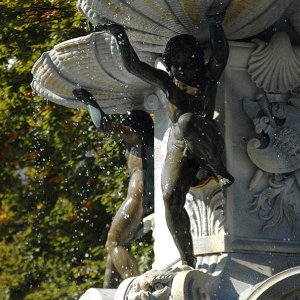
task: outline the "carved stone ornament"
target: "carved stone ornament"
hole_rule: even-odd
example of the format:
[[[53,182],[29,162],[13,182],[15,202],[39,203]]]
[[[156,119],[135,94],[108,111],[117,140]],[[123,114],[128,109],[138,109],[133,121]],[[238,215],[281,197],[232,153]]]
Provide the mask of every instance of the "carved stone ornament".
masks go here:
[[[194,270],[187,266],[186,267],[163,271],[151,270],[135,278],[130,278],[122,282],[118,289],[114,299],[117,300],[183,300],[198,300],[205,299],[205,285],[209,279],[209,275],[197,270]]]
[[[186,200],[185,208],[190,218],[191,224],[191,231],[193,238],[198,238],[206,236],[219,235],[219,234],[224,235],[225,233],[224,224],[225,218],[224,211],[225,199],[223,194],[219,185],[216,181],[212,179],[211,181],[206,184],[206,186],[195,188],[191,188]]]
[[[294,229],[296,218],[295,206],[296,207],[295,199],[292,187],[295,182],[295,176],[289,175],[273,174],[275,175],[271,175],[268,181],[269,186],[261,192],[255,195],[253,201],[250,205],[250,212],[257,213],[260,219],[264,220],[264,224],[262,228],[263,231],[267,231],[273,229],[283,221],[284,217],[290,225],[292,232]]]
[[[260,91],[253,100],[243,99],[243,107],[249,118],[252,119],[255,131],[261,138],[250,139],[247,145],[247,152],[250,159],[258,168],[249,185],[249,191],[255,190],[255,194],[250,207],[250,212],[257,213],[260,219],[264,221],[262,231],[272,230],[282,223],[285,218],[293,232],[297,218],[296,209],[296,196],[299,185],[300,153],[300,98],[295,93],[300,85],[300,48],[292,47],[288,36],[282,32],[276,32],[268,45],[256,39],[257,47],[251,55],[249,61],[249,74],[258,87],[263,88],[264,92]],[[256,188],[266,172],[267,176],[267,186],[256,192]]]
[[[267,92],[280,93],[289,91],[299,86],[300,78],[300,47],[293,47],[288,36],[285,32],[276,32],[268,44],[258,39],[253,40],[257,45],[256,50],[251,55],[249,59],[249,67],[248,71],[253,82],[260,88]]]
[[[260,219],[264,221],[263,231],[271,230],[277,227],[285,218],[293,231],[297,217],[295,211],[296,207],[295,190],[300,183],[299,179],[300,159],[300,125],[298,121],[300,117],[300,99],[292,98],[287,98],[285,93],[274,97],[274,93],[265,95],[259,95],[255,101],[244,99],[244,109],[253,122],[256,133],[260,135],[261,139],[251,139],[247,145],[247,151],[250,159],[258,168],[249,185],[249,191],[255,190],[264,174],[268,173],[268,186],[261,191],[255,193],[253,201],[250,205],[250,212],[257,213]]]
[[[291,105],[286,103],[282,103],[280,104],[273,104],[273,111],[276,109],[275,106],[282,106],[277,110],[286,111],[286,118],[281,120],[284,124],[273,127],[271,124],[273,117],[262,116],[254,119],[253,122],[255,127],[256,133],[266,136],[267,135],[269,139],[267,145],[263,143],[263,139],[252,139],[248,142],[247,151],[250,158],[254,164],[264,171],[271,173],[285,173],[292,172],[300,168],[300,125],[298,121],[300,117],[300,108]],[[258,104],[255,101],[254,105]]]

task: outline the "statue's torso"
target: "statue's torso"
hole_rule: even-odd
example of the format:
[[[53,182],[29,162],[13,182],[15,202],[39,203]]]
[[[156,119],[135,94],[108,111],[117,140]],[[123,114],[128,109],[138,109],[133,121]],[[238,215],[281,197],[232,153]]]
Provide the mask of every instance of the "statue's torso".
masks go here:
[[[205,117],[212,118],[215,107],[215,99],[217,88],[216,82],[208,82],[204,85],[203,89],[199,89],[199,93],[195,95],[191,95],[172,84],[165,94],[168,99],[165,104],[170,120],[173,124],[177,123],[181,115],[185,113],[192,113],[201,116]]]

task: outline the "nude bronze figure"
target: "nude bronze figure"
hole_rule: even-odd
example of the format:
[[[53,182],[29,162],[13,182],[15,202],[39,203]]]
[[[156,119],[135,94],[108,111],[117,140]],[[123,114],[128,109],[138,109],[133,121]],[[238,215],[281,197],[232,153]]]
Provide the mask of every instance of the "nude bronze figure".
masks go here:
[[[138,235],[141,230],[143,218],[154,212],[154,161],[153,154],[154,128],[152,119],[148,113],[140,110],[133,110],[129,114],[121,116],[121,123],[113,122],[110,115],[105,114],[96,101],[91,93],[83,89],[75,89],[73,92],[76,98],[82,101],[86,104],[93,122],[99,130],[117,139],[120,139],[126,142],[126,154],[127,163],[130,179],[126,198],[115,215],[108,233],[106,245],[108,253],[104,284],[105,289],[115,287],[116,279],[115,269],[120,274],[123,279],[130,277],[139,275],[138,266],[133,256],[128,250],[128,244]]]
[[[199,42],[192,35],[181,35],[173,37],[167,44],[163,57],[168,72],[156,69],[141,61],[134,50],[123,27],[117,24],[106,24],[97,26],[98,31],[110,33],[116,40],[126,69],[131,73],[164,91],[167,99],[165,104],[169,118],[172,122],[167,154],[162,171],[162,188],[165,207],[167,224],[181,257],[182,263],[194,267],[195,263],[189,219],[184,207],[186,195],[190,187],[206,181],[209,177],[213,177],[224,187],[232,184],[234,179],[228,172],[223,164],[221,156],[224,149],[224,141],[213,118],[217,88],[217,84],[226,65],[229,52],[228,43],[222,27],[223,13],[207,17],[210,32],[212,52],[209,62],[205,65],[203,51]]]

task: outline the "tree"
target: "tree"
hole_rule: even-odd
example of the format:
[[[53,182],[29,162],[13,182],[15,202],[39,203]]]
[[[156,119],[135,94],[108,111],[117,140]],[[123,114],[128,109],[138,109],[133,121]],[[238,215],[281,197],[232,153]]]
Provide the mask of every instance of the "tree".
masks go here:
[[[0,80],[1,84],[0,119],[0,259],[0,299],[76,299],[90,286],[101,286],[104,273],[106,251],[104,245],[111,218],[125,196],[127,187],[128,179],[122,145],[95,131],[86,111],[82,110],[73,110],[49,103],[42,99],[33,95],[30,87],[31,77],[30,71],[34,63],[44,51],[48,51],[56,44],[68,39],[88,34],[88,27],[85,19],[76,11],[76,1],[49,0],[35,1],[24,0],[15,2],[5,0],[0,3],[0,25],[2,29],[0,36]],[[133,245],[135,253],[144,259],[141,268],[147,268],[151,260],[151,250],[149,239],[140,247],[138,242]]]

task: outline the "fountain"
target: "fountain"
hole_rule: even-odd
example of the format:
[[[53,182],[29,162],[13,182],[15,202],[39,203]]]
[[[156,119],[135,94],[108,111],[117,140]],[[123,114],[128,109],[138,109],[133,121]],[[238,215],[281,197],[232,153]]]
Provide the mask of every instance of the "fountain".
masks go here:
[[[208,43],[209,34],[205,16],[212,5],[221,11],[226,7],[226,15],[223,24],[231,48],[226,68],[218,86],[214,118],[224,136],[226,147],[226,167],[236,180],[234,184],[223,192],[216,180],[203,186],[191,188],[187,197],[185,207],[190,218],[194,249],[197,260],[195,269],[179,266],[179,255],[166,226],[160,183],[162,164],[165,155],[169,123],[163,103],[163,93],[127,71],[118,51],[118,46],[110,34],[97,32],[56,45],[50,52],[44,53],[34,66],[32,87],[38,94],[55,103],[73,108],[85,107],[83,103],[76,100],[72,91],[79,87],[89,90],[106,114],[122,114],[133,109],[141,109],[155,114],[155,220],[154,239],[155,261],[151,270],[140,277],[126,279],[117,290],[90,289],[81,299],[93,299],[153,299],[290,299],[299,295],[300,263],[299,203],[300,183],[298,160],[300,140],[299,115],[299,60],[300,6],[297,0],[177,1],[160,0],[152,1],[126,1],[78,0],[78,8],[95,27],[99,23],[115,22],[124,25],[130,41],[141,60],[157,68],[163,68],[161,57],[168,39],[179,34],[193,34],[204,46]],[[204,55],[210,57],[210,50],[208,46]],[[273,30],[266,31],[275,23]]]

